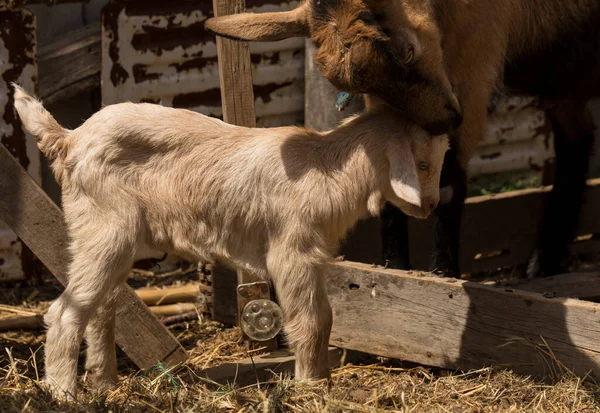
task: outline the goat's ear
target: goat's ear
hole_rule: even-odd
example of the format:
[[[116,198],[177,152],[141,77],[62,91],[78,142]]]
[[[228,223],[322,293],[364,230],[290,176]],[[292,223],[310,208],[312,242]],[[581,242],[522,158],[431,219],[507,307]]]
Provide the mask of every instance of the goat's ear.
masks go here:
[[[406,202],[420,208],[421,206],[421,190],[416,166],[412,152],[407,144],[403,146],[390,148],[387,155],[390,163],[390,179],[392,188],[397,197]]]
[[[294,10],[283,12],[255,13],[242,13],[208,19],[205,24],[205,28],[209,31],[217,35],[235,40],[252,41],[277,41],[292,37],[303,37],[309,35],[308,24],[308,18],[309,2],[307,1]]]

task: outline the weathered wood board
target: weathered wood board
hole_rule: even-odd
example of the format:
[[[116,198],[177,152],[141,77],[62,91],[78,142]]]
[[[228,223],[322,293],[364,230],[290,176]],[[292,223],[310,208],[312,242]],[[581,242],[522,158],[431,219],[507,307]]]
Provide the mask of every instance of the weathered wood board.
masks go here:
[[[40,44],[38,50],[39,82],[39,95],[46,105],[52,104],[85,91],[100,87],[101,49],[101,27],[99,23],[94,23],[72,31],[49,42]]]
[[[343,262],[331,266],[327,278],[327,288],[334,315],[330,345],[445,368],[473,369],[488,365],[507,365],[518,372],[542,376],[552,374],[556,366],[549,357],[544,358],[532,343],[543,349],[546,343],[559,361],[582,377],[591,371],[593,377],[600,378],[600,304],[564,298],[546,298],[540,294],[451,279],[427,276],[419,276],[415,273],[377,268],[363,264]]]
[[[61,210],[53,203],[17,162],[4,146],[0,145],[0,216],[63,285],[67,282],[66,274],[69,258],[67,249],[68,237]],[[151,368],[159,361],[171,366],[187,359],[187,354],[175,338],[151,312],[130,287],[126,286],[118,296],[116,327],[116,342],[141,369]]]
[[[481,196],[467,199],[464,209],[461,227],[460,250],[460,265],[462,273],[475,273],[483,271],[526,264],[531,256],[537,241],[544,209],[551,186],[541,188],[520,190],[502,194]],[[409,219],[409,239],[411,268],[428,270],[433,249],[434,235],[434,217],[427,220]],[[588,181],[581,208],[579,225],[577,235],[600,234],[600,219],[598,212],[600,205],[600,178]],[[598,251],[598,241],[597,237],[571,244],[571,251],[577,253]]]
[[[256,122],[250,56],[248,43],[232,40],[217,36],[216,40],[223,112],[224,121],[236,125],[248,127],[256,127]],[[246,0],[213,0],[214,16],[218,17],[243,12],[246,8]]]

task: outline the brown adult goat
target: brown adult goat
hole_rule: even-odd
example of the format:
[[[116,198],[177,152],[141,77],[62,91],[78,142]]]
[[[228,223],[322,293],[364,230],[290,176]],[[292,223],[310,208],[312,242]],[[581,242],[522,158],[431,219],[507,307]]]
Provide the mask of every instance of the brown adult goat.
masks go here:
[[[600,0],[563,1],[559,0],[358,0],[307,0],[293,12],[258,15],[248,14],[209,20],[206,27],[217,33],[245,40],[272,40],[294,35],[309,35],[319,48],[316,63],[328,79],[341,90],[372,95],[388,101],[430,132],[446,131],[459,122],[461,115],[453,96],[461,103],[463,121],[454,134],[451,151],[447,155],[441,185],[452,187],[453,201],[437,209],[436,250],[432,267],[455,276],[460,274],[458,262],[458,239],[461,213],[466,193],[468,162],[486,129],[487,115],[486,108],[492,91],[502,82],[509,90],[538,95],[549,103],[548,111],[553,124],[557,157],[555,183],[547,209],[538,247],[534,253],[528,271],[530,276],[549,275],[559,272],[562,258],[566,255],[566,245],[573,238],[593,140],[594,126],[585,108],[588,100],[600,91],[600,59],[598,54],[600,19]]]

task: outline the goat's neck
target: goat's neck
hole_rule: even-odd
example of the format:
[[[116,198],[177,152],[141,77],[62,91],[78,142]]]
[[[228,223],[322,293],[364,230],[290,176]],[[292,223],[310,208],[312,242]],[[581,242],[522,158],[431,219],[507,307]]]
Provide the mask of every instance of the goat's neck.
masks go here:
[[[330,197],[333,211],[341,225],[338,230],[344,233],[353,226],[356,221],[368,213],[374,215],[378,214],[384,203],[382,179],[386,176],[385,170],[387,163],[384,157],[383,143],[373,138],[374,123],[357,118],[325,134],[323,144],[319,151],[324,188],[323,192]],[[328,170],[329,165],[334,165],[334,169]]]

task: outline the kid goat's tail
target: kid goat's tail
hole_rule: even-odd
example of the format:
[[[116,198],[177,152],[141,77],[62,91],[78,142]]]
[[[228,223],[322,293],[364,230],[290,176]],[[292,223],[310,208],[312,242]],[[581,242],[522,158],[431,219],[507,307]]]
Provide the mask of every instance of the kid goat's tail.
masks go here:
[[[60,126],[50,113],[46,110],[38,99],[30,95],[21,87],[13,82],[14,91],[14,105],[24,126],[27,131],[38,139],[38,146],[40,150],[53,164],[54,172],[57,178],[63,176],[62,164],[66,157],[68,146],[66,145],[65,138],[69,133],[69,131]]]

